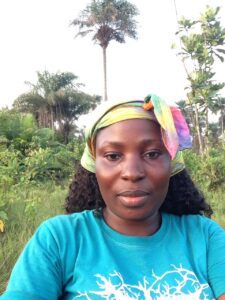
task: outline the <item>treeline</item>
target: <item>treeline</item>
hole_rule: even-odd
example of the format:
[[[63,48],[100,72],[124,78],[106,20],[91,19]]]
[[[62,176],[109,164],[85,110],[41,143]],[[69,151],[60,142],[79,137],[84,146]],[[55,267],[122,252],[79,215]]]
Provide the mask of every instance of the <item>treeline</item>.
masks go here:
[[[80,160],[84,145],[83,134],[71,135],[67,144],[65,144],[60,131],[57,131],[57,126],[54,128],[43,128],[39,126],[36,118],[30,113],[24,113],[14,110],[1,109],[0,114],[0,234],[0,269],[2,270],[0,286],[0,294],[4,291],[12,268],[16,260],[22,249],[37,227],[41,222],[55,215],[64,213],[64,203],[72,176],[76,170],[76,163]],[[213,217],[225,228],[225,200],[224,196],[225,184],[225,147],[222,140],[215,147],[211,147],[201,156],[197,153],[193,151],[184,151],[184,157],[187,168],[191,174],[195,182],[204,194],[214,211]]]
[[[58,137],[60,137],[63,143],[67,144],[76,131],[76,122],[80,116],[89,112],[90,110],[95,108],[97,104],[101,102],[101,97],[96,95],[92,96],[81,91],[82,83],[77,82],[78,78],[77,76],[70,72],[49,73],[49,71],[37,72],[37,82],[34,84],[29,82],[25,82],[30,86],[30,91],[21,95],[14,101],[13,106],[15,112],[31,113],[35,119],[38,127],[41,128],[49,128],[57,132]]]
[[[186,87],[187,94],[186,98],[178,102],[179,105],[184,112],[187,118],[192,131],[194,148],[201,155],[208,151],[211,145],[220,144],[224,142],[225,107],[225,99],[222,95],[222,90],[225,86],[225,82],[218,82],[216,78],[216,64],[224,62],[225,50],[225,28],[221,25],[219,13],[220,7],[215,8],[207,6],[204,12],[196,19],[192,20],[182,17],[178,22],[178,29],[177,33],[179,44],[177,54],[181,59],[186,73],[188,85]],[[210,118],[212,115],[217,116],[216,121],[210,124]]]
[[[77,120],[83,114],[87,113],[97,105],[101,100],[101,96],[92,96],[85,93],[80,90],[82,84],[76,83],[77,77],[73,74],[68,72],[51,74],[47,71],[42,72],[37,72],[37,82],[34,84],[29,83],[30,87],[30,91],[21,95],[14,101],[12,109],[0,109],[0,221],[5,224],[8,218],[8,209],[10,204],[6,196],[11,190],[28,189],[33,186],[43,183],[49,180],[59,184],[68,179],[73,172],[83,150],[84,139],[83,138],[84,134],[82,130],[77,127]]]
[[[40,180],[49,178],[62,179],[68,176],[76,161],[79,160],[83,141],[83,134],[82,130],[78,128],[76,122],[81,115],[87,113],[97,105],[101,101],[101,96],[93,96],[83,93],[79,88],[82,84],[73,82],[78,78],[70,72],[51,74],[47,71],[43,72],[37,72],[38,81],[34,84],[28,83],[31,87],[30,91],[21,95],[14,101],[12,109],[2,109],[0,112],[0,157],[1,186],[5,188],[11,183],[18,183],[19,181],[34,180]]]
[[[0,219],[4,223],[8,217],[8,202],[4,195],[12,189],[24,188],[50,180],[60,184],[71,176],[77,161],[79,161],[83,148],[83,132],[78,129],[77,124],[78,118],[96,107],[101,102],[101,97],[96,95],[89,95],[81,91],[83,84],[78,82],[78,77],[70,72],[64,72],[52,73],[46,71],[37,73],[37,79],[36,83],[27,82],[30,88],[29,92],[22,94],[14,101],[12,109],[1,109],[0,114]],[[182,17],[178,22],[179,49],[177,54],[182,60],[187,76],[187,97],[178,103],[186,116],[192,132],[194,148],[194,152],[185,155],[186,163],[195,181],[205,192],[210,194],[209,199],[214,199],[213,193],[220,199],[225,197],[219,194],[224,187],[225,161],[224,145],[225,141],[224,129],[225,113],[225,98],[220,95],[225,83],[217,82],[215,78],[215,65],[217,61],[223,62],[225,53],[225,30],[219,20],[219,8],[207,7],[197,20],[190,20]],[[210,116],[217,113],[217,121],[210,124]],[[90,16],[93,11],[89,11]]]
[[[89,95],[81,91],[82,84],[78,82],[78,77],[70,72],[59,72],[53,74],[46,71],[37,73],[37,83],[28,83],[30,91],[19,96],[14,102],[12,109],[0,109],[0,249],[0,269],[2,270],[0,286],[0,294],[5,288],[12,267],[25,244],[39,224],[44,220],[57,214],[64,212],[63,205],[72,176],[76,169],[76,165],[80,158],[84,147],[84,138],[83,133],[77,126],[77,121],[80,116],[87,113],[96,107],[101,102],[101,97],[96,95]],[[194,149],[190,151],[184,151],[184,157],[187,168],[196,184],[204,194],[214,210],[214,217],[225,229],[225,198],[224,194],[225,186],[225,136],[224,132],[225,112],[225,98],[221,95],[225,83],[216,81],[215,62],[224,62],[225,50],[225,30],[219,20],[219,8],[207,7],[197,20],[190,20],[182,17],[178,22],[178,29],[177,33],[178,41],[177,54],[181,59],[187,75],[187,97],[178,103],[186,116],[192,132]],[[124,36],[136,37],[136,22],[134,18],[137,14],[137,9],[124,0],[122,9],[118,9],[117,0],[109,1],[102,0],[97,2],[93,1],[87,8],[81,18],[75,19],[72,24],[79,27],[78,35],[88,33],[93,29],[93,40],[103,48],[103,55],[105,59],[107,44],[112,40],[125,43]],[[214,123],[210,123],[210,114],[217,114],[217,119]],[[105,71],[104,79],[105,85],[104,96],[107,100],[107,84]],[[106,71],[106,59],[103,69]],[[115,28],[115,23],[122,25]],[[117,17],[122,18],[120,23]],[[107,41],[106,45],[101,41]],[[108,34],[114,32],[113,36]]]
[[[84,137],[83,132],[72,131],[66,144],[60,129],[59,131],[55,120],[53,128],[41,127],[41,126],[34,114],[21,112],[14,109],[2,109],[0,112],[0,212],[0,219],[6,224],[9,217],[9,212],[12,204],[8,197],[8,195],[15,200],[20,190],[31,190],[36,187],[40,188],[48,185],[48,181],[54,185],[64,186],[68,189],[69,183],[79,161],[84,147]],[[184,156],[187,168],[191,174],[195,182],[204,193],[215,209],[222,216],[225,211],[225,201],[224,197],[225,183],[225,145],[222,138],[209,147],[201,157],[196,151],[185,151]],[[35,199],[33,199],[33,205],[35,206]]]

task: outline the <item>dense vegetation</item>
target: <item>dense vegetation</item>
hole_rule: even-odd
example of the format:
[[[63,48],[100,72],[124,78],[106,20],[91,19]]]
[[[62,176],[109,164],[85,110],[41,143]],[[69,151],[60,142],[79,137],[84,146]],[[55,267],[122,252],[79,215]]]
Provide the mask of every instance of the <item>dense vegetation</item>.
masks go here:
[[[74,171],[77,162],[80,158],[83,148],[83,132],[77,128],[76,123],[79,116],[86,113],[100,102],[101,97],[85,94],[79,88],[83,85],[73,83],[77,78],[73,73],[59,73],[53,74],[46,71],[37,73],[37,80],[36,84],[30,84],[31,88],[30,92],[21,95],[14,101],[13,109],[0,109],[0,250],[0,268],[1,272],[0,293],[4,288],[14,262],[22,248],[41,221],[59,213],[63,213],[63,204],[70,178]]]
[[[222,95],[222,90],[225,86],[225,82],[218,82],[216,79],[216,63],[223,63],[225,54],[225,29],[221,24],[219,14],[220,10],[219,6],[215,8],[207,6],[204,12],[200,14],[199,18],[192,20],[182,17],[178,23],[178,30],[177,35],[179,39],[178,55],[181,59],[186,73],[187,82],[186,91],[187,91],[186,98],[179,102],[180,107],[182,108],[189,122],[189,125],[192,129],[194,149],[202,154],[209,149],[211,143],[218,142],[219,138],[224,138],[225,104],[225,99]],[[210,115],[217,114],[218,120],[216,124],[210,124]]]
[[[76,126],[76,122],[79,116],[93,109],[101,101],[101,97],[88,95],[78,90],[82,85],[76,82],[77,78],[74,74],[68,72],[52,74],[46,71],[37,73],[37,82],[33,84],[29,83],[31,91],[21,95],[15,100],[13,109],[0,109],[0,256],[0,268],[1,272],[0,293],[4,290],[12,268],[19,254],[27,241],[41,222],[49,217],[64,213],[64,200],[67,194],[69,183],[73,174],[76,170],[76,163],[80,159],[84,144],[83,134]],[[194,151],[185,151],[184,156],[187,168],[191,174],[194,181],[206,196],[214,211],[213,217],[225,228],[225,200],[224,195],[225,185],[224,98],[219,94],[225,83],[216,83],[215,78],[214,64],[216,57],[222,62],[224,58],[225,30],[217,20],[218,9],[207,8],[199,20],[180,20],[178,33],[180,37],[181,51],[178,55],[182,57],[185,69],[193,63],[193,69],[187,70],[187,77],[189,84],[187,88],[187,98],[179,103],[187,117],[194,139]],[[210,124],[209,115],[213,112],[219,112],[218,122]],[[117,3],[128,3],[125,1],[93,1],[92,8],[101,3],[107,2],[113,5]],[[203,32],[194,33],[196,24]],[[74,25],[82,25],[81,19],[74,21]],[[131,10],[131,18],[136,15],[136,10]],[[93,12],[89,6],[88,15]],[[136,37],[135,23],[133,28]],[[121,40],[117,40],[123,42],[123,36]]]
[[[82,137],[78,136],[70,140],[66,145],[61,142],[61,138],[54,129],[46,128],[38,128],[34,117],[30,114],[19,113],[11,110],[1,110],[0,115],[0,206],[0,268],[1,272],[0,293],[4,288],[13,264],[21,250],[40,222],[47,218],[63,212],[63,204],[70,178],[74,171],[77,162],[80,158],[83,147]]]
[[[1,221],[0,232],[0,264],[1,274],[0,293],[4,290],[7,281],[12,267],[25,244],[39,224],[44,220],[52,216],[63,213],[64,200],[67,193],[70,180],[76,168],[76,163],[80,158],[82,151],[84,145],[82,135],[70,139],[69,144],[63,144],[56,132],[52,129],[48,128],[38,128],[34,117],[30,114],[25,114],[9,110],[1,110],[0,115],[1,132],[0,143],[0,217]],[[221,141],[215,148],[211,148],[202,157],[192,151],[185,152],[185,159],[187,167],[196,183],[204,193],[214,209],[214,217],[225,229],[225,201],[224,197],[225,183],[225,147]]]

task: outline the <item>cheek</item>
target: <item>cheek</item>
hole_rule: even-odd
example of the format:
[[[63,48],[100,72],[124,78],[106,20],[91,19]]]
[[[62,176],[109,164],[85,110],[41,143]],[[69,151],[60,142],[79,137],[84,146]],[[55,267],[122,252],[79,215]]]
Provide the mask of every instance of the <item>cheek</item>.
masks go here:
[[[112,186],[113,184],[111,178],[109,178],[108,173],[106,173],[103,171],[98,172],[96,169],[96,176],[98,184],[99,189],[102,197],[106,205],[108,206],[108,199],[111,199],[112,193]]]
[[[171,160],[169,156],[170,155],[164,154],[166,155],[163,155],[161,159],[156,163],[159,165],[155,166],[155,167],[156,172],[160,175],[159,176],[165,177],[169,176],[170,178],[172,167]]]
[[[167,174],[168,175],[169,173],[169,177],[171,176],[172,168],[172,161],[168,153],[165,158],[163,167],[165,171]]]
[[[168,159],[165,160],[161,163],[163,164],[158,165],[154,170],[153,172],[151,169],[151,173],[149,176],[153,183],[153,180],[156,188],[156,186],[160,189],[158,190],[164,192],[168,190],[169,181],[171,176],[171,161]]]
[[[111,185],[112,179],[112,168],[111,168],[100,159],[96,159],[96,176],[100,190],[105,189],[109,186]]]

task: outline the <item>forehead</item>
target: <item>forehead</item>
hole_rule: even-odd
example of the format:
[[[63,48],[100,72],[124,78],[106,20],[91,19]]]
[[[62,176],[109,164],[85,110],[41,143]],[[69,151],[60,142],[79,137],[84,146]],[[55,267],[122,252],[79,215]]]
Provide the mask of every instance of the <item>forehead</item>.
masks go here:
[[[131,120],[126,120],[118,122],[100,130],[97,134],[96,139],[96,144],[100,145],[106,141],[108,142],[115,141],[119,140],[125,143],[127,141],[150,140],[162,140],[160,127],[159,124],[151,120],[143,119],[129,119]]]

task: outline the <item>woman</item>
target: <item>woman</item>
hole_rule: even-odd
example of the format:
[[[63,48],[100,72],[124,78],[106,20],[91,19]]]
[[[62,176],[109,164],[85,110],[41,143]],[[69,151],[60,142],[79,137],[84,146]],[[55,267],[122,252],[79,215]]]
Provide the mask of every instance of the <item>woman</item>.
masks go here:
[[[13,270],[6,293],[2,296],[2,300],[9,299],[110,299],[114,300],[147,299],[225,299],[225,231],[214,222],[201,214],[212,214],[210,207],[196,188],[185,170],[180,151],[191,146],[191,140],[186,123],[178,109],[168,107],[158,96],[150,95],[144,101],[132,101],[115,105],[104,112],[92,126],[87,134],[86,147],[78,170],[70,189],[66,204],[67,216],[59,216],[49,220],[42,224],[26,247]]]

